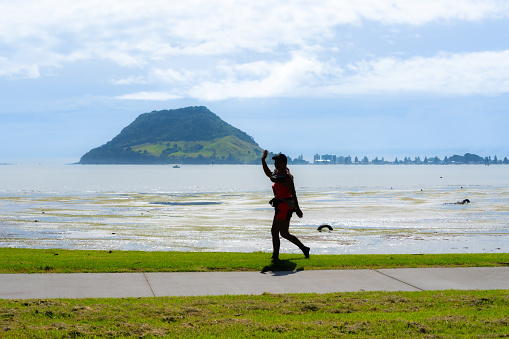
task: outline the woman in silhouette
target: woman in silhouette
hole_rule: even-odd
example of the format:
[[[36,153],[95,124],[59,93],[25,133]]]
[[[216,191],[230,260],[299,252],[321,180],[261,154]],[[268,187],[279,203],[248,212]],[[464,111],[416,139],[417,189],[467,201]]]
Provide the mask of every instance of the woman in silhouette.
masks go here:
[[[271,171],[267,165],[266,160],[268,153],[266,149],[261,159],[264,172],[271,180],[273,184],[274,199],[271,200],[271,204],[275,209],[275,213],[271,230],[273,246],[273,251],[272,260],[279,260],[280,240],[279,236],[288,240],[300,248],[307,259],[309,256],[310,248],[303,245],[297,237],[289,233],[289,223],[294,211],[300,219],[304,216],[300,209],[295,189],[293,178],[287,166],[287,158],[284,154],[280,153],[271,158],[274,160],[275,171]]]

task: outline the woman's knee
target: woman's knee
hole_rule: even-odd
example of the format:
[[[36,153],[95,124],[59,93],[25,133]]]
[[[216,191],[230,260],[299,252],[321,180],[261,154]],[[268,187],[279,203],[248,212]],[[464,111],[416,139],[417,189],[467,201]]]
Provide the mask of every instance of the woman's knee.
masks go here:
[[[273,220],[272,229],[276,229],[281,231],[289,228],[289,222],[285,220],[279,219],[275,219]]]
[[[286,239],[293,238],[293,234],[292,236],[288,231],[280,231],[280,235],[284,238]]]

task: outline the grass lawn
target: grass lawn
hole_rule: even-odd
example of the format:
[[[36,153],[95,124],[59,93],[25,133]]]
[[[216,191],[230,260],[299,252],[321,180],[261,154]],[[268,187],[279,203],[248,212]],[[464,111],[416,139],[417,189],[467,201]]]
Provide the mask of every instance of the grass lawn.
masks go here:
[[[497,338],[509,336],[509,290],[499,291],[455,291],[425,292],[372,292],[317,294],[294,294],[247,296],[183,297],[161,298],[16,300],[0,300],[0,338],[68,338],[101,336],[110,337],[226,338],[328,338],[347,337],[410,338],[422,337],[429,338]]]
[[[404,255],[311,255],[311,259],[306,259],[300,254],[281,254],[281,262],[271,263],[269,253],[181,252],[105,251],[20,249],[0,248],[0,273],[42,273],[46,272],[59,273],[84,272],[174,272],[237,271],[288,270],[343,269],[367,269],[417,267],[484,267],[509,266],[509,253],[487,254],[444,254]]]
[[[175,338],[335,338],[339,337],[380,338],[492,338],[509,337],[509,290],[490,291],[363,292],[319,294],[268,294],[252,296],[175,297],[102,299],[0,300],[0,338],[86,338],[90,337]],[[12,249],[1,248],[0,253],[0,273],[80,272],[222,271],[236,271],[336,269],[372,268],[509,266],[509,254],[384,255],[313,255],[308,261],[301,255],[288,254],[277,264],[271,263],[269,253],[219,253],[86,251]]]

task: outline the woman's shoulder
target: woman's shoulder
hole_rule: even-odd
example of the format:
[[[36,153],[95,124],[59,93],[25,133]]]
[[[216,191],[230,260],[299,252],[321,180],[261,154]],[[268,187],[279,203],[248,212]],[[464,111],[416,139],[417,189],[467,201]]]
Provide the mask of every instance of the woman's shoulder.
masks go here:
[[[271,181],[275,182],[282,183],[290,181],[293,181],[293,175],[286,171],[282,173],[281,173],[276,170],[272,173],[272,176],[270,177]]]
[[[284,177],[284,182],[287,183],[293,183],[294,179],[293,175],[290,173],[288,172],[284,174],[283,179]]]
[[[277,183],[283,183],[287,180],[286,175],[274,174],[270,177],[270,179],[271,181]]]

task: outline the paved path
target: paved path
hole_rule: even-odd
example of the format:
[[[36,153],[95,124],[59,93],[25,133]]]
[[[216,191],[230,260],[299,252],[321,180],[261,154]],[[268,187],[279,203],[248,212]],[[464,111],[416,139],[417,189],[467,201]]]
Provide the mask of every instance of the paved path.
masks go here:
[[[509,289],[509,267],[500,267],[490,268],[423,268],[360,270],[329,270],[264,272],[223,272],[191,273],[120,273],[26,274],[0,274],[0,299],[61,298],[104,298],[178,296],[215,295],[258,295],[265,292],[276,293],[304,293],[313,292],[317,293],[363,291],[411,291],[455,289],[460,290],[468,290]]]

